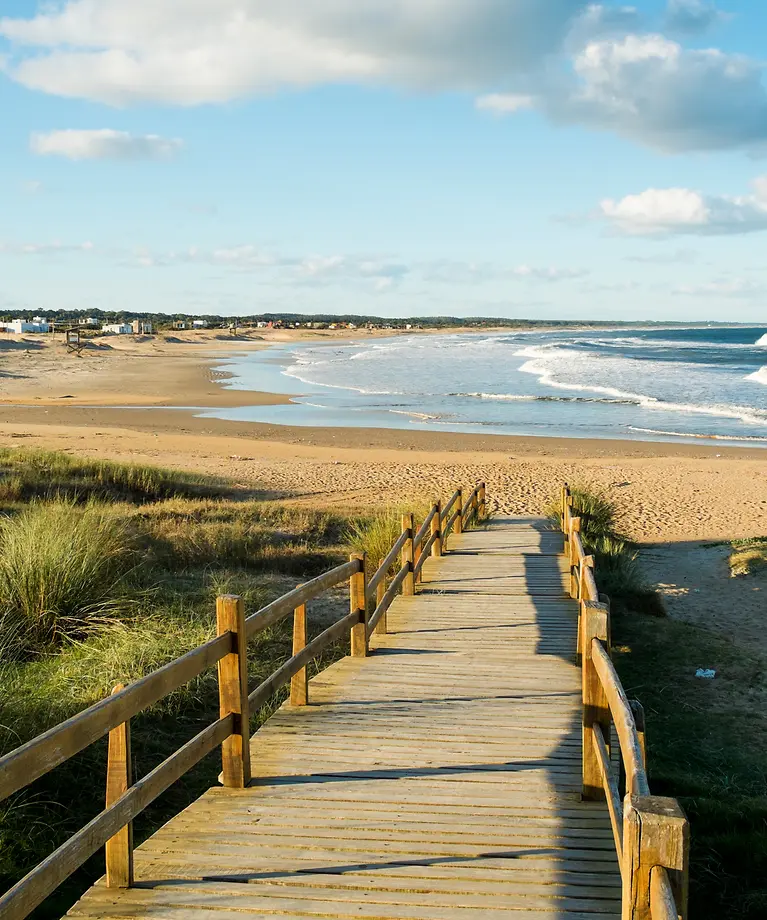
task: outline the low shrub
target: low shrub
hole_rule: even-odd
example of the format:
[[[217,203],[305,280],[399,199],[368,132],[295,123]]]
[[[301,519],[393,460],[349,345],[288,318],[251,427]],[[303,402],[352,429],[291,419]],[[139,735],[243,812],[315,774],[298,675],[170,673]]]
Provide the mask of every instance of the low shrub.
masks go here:
[[[5,657],[29,656],[58,645],[65,639],[78,639],[123,613],[133,600],[126,578],[134,563],[133,539],[126,524],[104,510],[93,505],[80,508],[65,500],[49,503],[34,503],[17,515],[0,520],[0,648]]]

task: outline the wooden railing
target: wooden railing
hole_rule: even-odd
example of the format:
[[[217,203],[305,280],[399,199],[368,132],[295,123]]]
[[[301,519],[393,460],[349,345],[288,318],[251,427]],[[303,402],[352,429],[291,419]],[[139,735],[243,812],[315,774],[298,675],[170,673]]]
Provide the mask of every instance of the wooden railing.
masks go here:
[[[426,558],[441,555],[450,533],[459,533],[475,518],[486,517],[485,483],[481,483],[465,501],[459,488],[443,508],[437,500],[416,533],[412,513],[403,517],[403,531],[367,584],[365,554],[353,554],[349,561],[305,583],[246,618],[242,597],[226,595],[217,597],[217,637],[128,686],[118,685],[112,695],[0,758],[0,802],[23,789],[104,736],[109,735],[105,809],[0,897],[0,916],[5,920],[23,920],[101,847],[105,847],[107,888],[125,888],[134,885],[132,821],[152,802],[207,755],[222,746],[222,785],[242,789],[250,783],[250,714],[269,700],[275,692],[290,682],[290,700],[295,706],[308,704],[308,664],[349,630],[352,656],[366,657],[372,632],[386,633],[386,613],[398,592],[413,595]],[[214,666],[218,666],[219,717],[143,778],[134,782],[131,771],[130,719]],[[257,633],[293,614],[293,656],[250,693],[248,689],[247,644]],[[351,611],[307,643],[307,603],[348,580]],[[388,574],[399,554],[402,565],[387,586]]]
[[[585,552],[581,532],[581,518],[573,514],[574,499],[566,484],[562,490],[561,519],[570,566],[570,593],[579,603],[578,638],[577,649],[582,668],[583,707],[583,799],[606,799],[622,876],[622,920],[684,920],[687,916],[689,844],[689,826],[683,811],[675,799],[651,796],[646,769],[644,713],[640,703],[628,699],[611,659],[609,598],[599,594],[595,576],[594,558]],[[617,741],[619,768],[614,770],[612,750],[613,738]]]

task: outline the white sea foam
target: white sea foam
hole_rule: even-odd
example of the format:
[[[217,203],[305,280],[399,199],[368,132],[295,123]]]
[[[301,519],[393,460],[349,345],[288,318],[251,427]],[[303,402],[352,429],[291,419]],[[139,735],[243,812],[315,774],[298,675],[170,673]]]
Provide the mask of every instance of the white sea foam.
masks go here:
[[[755,344],[757,346],[763,347],[767,347],[767,334],[764,334],[759,338]]]
[[[767,443],[767,437],[707,434],[670,431],[632,426],[627,426],[628,430],[644,433],[673,437],[706,440],[715,440],[741,442],[754,442]]]
[[[767,385],[767,364],[755,372],[751,374],[746,377],[747,380],[752,380],[762,384]]]
[[[519,371],[536,375],[542,385],[572,391],[593,392],[622,401],[630,401],[645,409],[700,414],[739,420],[747,424],[758,425],[767,425],[767,411],[736,405],[727,405],[679,403],[644,394],[625,391],[616,388],[582,382],[576,383],[565,382],[554,376],[555,370],[544,364],[545,360],[567,358],[572,366],[575,359],[601,360],[599,356],[589,353],[581,353],[566,349],[547,346],[535,346],[515,352],[516,356],[533,358],[520,367]],[[683,364],[676,369],[681,373]]]

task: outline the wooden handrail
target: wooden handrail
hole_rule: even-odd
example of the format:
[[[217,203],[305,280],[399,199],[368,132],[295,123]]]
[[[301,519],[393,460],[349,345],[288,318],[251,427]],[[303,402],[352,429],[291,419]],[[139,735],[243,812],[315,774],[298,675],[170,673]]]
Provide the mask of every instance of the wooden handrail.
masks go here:
[[[573,513],[575,503],[566,483],[561,492],[561,526],[566,539],[571,576],[571,596],[579,601],[578,656],[583,666],[583,788],[585,798],[597,798],[599,780],[606,800],[622,875],[622,920],[686,920],[689,855],[689,826],[683,811],[674,799],[651,796],[646,771],[644,711],[637,701],[629,701],[610,657],[610,600],[599,595],[593,557],[586,554],[581,533],[581,519]],[[615,726],[619,744],[621,778],[615,778],[608,743],[611,724]],[[627,790],[625,800],[621,802],[620,787],[625,773]]]
[[[678,920],[679,916],[670,880],[666,869],[662,866],[654,866],[650,872],[650,912],[651,920]]]
[[[338,566],[287,593],[261,609],[246,619],[247,637],[249,641],[257,633],[276,623],[293,612],[296,607],[318,597],[327,590],[347,580],[353,575],[360,572],[360,561],[354,560]]]
[[[408,539],[407,533],[403,531],[387,555],[381,563],[377,571],[368,581],[367,586],[369,595],[372,595],[380,581],[385,578],[390,568],[396,560],[398,555]]]
[[[427,533],[430,531],[432,519],[438,512],[438,508],[436,504],[432,506],[432,507],[429,513],[424,520],[421,526],[414,536],[413,540],[415,549],[419,547]]]
[[[622,859],[623,845],[623,810],[617,783],[611,769],[610,756],[601,726],[597,724],[593,730],[593,740],[598,763],[602,776],[615,843],[619,861]]]
[[[306,666],[350,629],[352,654],[366,655],[368,639],[400,590],[410,594],[429,552],[441,556],[442,522],[457,500],[460,504],[450,523],[461,513],[459,488],[443,510],[437,500],[417,533],[413,533],[412,514],[403,517],[403,530],[366,588],[364,554],[360,554],[290,591],[246,618],[241,597],[222,596],[217,599],[217,622],[219,635],[126,687],[118,686],[113,694],[0,758],[0,802],[35,781],[110,732],[107,807],[0,898],[0,916],[5,920],[22,920],[101,847],[108,845],[108,888],[132,885],[132,820],[205,756],[221,746],[225,786],[243,787],[250,781],[248,710],[263,705],[273,694],[303,672],[304,682],[290,696],[298,706],[307,702]],[[217,664],[219,672],[220,717],[137,782],[132,784],[129,759],[130,719]],[[293,655],[249,694],[247,690],[246,642],[258,633],[289,615],[294,614]],[[347,580],[350,584],[350,612],[306,643],[306,603]],[[385,592],[386,575],[401,552],[403,564]],[[484,502],[484,483],[472,491],[469,510]],[[368,597],[381,597],[372,616],[367,621]],[[421,548],[416,562],[414,551]]]
[[[409,569],[404,565],[394,578],[369,620],[367,626],[368,636],[372,635],[375,628],[381,618],[386,612],[395,598],[406,577],[409,573]]]
[[[230,633],[213,639],[128,686],[123,690],[104,699],[17,748],[0,759],[0,801],[27,786],[105,735],[110,731],[196,677],[215,664],[231,651],[232,639]]]
[[[440,516],[442,521],[446,519],[451,510],[453,506],[459,499],[461,494],[461,490],[457,489],[447,503],[442,507]]]
[[[429,553],[437,538],[437,534],[432,534],[423,546],[420,554],[414,566],[414,573],[416,577],[419,575],[427,559]]]
[[[592,651],[591,660],[604,690],[612,717],[618,736],[621,754],[626,771],[628,789],[633,795],[650,795],[649,786],[645,769],[642,750],[628,699],[612,662],[602,642],[594,638],[592,642]]]
[[[217,747],[232,733],[235,718],[231,714],[207,727],[152,771],[132,786],[130,790],[113,805],[99,814],[36,867],[0,898],[0,916],[5,920],[22,920],[38,906],[64,881],[121,829],[198,762]]]

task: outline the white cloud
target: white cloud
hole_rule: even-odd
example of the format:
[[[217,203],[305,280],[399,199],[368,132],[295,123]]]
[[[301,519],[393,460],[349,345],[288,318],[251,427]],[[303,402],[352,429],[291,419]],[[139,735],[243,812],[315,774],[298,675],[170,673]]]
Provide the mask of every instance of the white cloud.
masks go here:
[[[628,35],[620,39],[611,39],[588,43],[574,59],[575,85],[543,98],[542,103],[553,117],[608,129],[667,151],[678,152],[687,150],[759,145],[767,141],[767,99],[761,66],[741,56],[729,55],[717,50],[688,50],[660,35]]]
[[[738,55],[727,54],[715,49],[691,50],[658,34],[630,34],[587,41],[574,55],[570,67],[550,68],[545,79],[539,75],[528,80],[525,93],[504,93],[480,96],[476,106],[498,113],[513,113],[523,107],[516,100],[525,99],[525,108],[534,107],[558,122],[583,124],[616,133],[667,152],[722,149],[742,147],[759,151],[767,147],[767,96],[762,65]]]
[[[518,277],[541,281],[555,282],[565,280],[570,280],[582,277],[588,274],[587,270],[579,269],[575,269],[551,267],[533,267],[526,265],[521,265],[512,269],[512,274]]]
[[[33,153],[43,156],[61,156],[72,160],[105,159],[131,160],[142,159],[170,159],[184,146],[181,140],[164,138],[156,135],[147,135],[139,136],[119,131],[107,129],[93,130],[76,130],[71,129],[31,134],[30,147]]]
[[[0,20],[0,33],[13,43],[15,54],[10,69],[13,78],[33,89],[121,105],[142,101],[165,102],[188,105],[229,100],[285,86],[301,86],[332,82],[360,82],[474,89],[536,67],[544,56],[560,49],[574,19],[588,4],[579,0],[355,0],[188,0],[182,10],[171,0],[70,0],[28,19],[8,18]]]
[[[764,285],[740,278],[722,278],[700,284],[680,285],[673,289],[673,294],[682,296],[747,299],[752,298],[762,299],[767,293],[767,289]]]
[[[67,253],[90,252],[95,249],[94,243],[88,241],[78,244],[66,243],[56,241],[49,243],[24,243],[4,242],[0,241],[0,253],[8,253],[16,255],[46,255]]]
[[[707,0],[669,0],[665,20],[666,27],[671,31],[689,35],[699,35],[709,30],[713,25],[728,18],[726,14],[718,10],[715,5]]]
[[[534,108],[535,100],[532,95],[506,94],[495,93],[481,96],[477,99],[476,104],[478,109],[492,112],[496,114],[511,114],[526,109]]]
[[[648,189],[638,194],[629,195],[619,200],[607,199],[601,202],[601,216],[613,224],[619,231],[634,235],[670,235],[675,234],[716,235],[746,233],[767,229],[767,177],[760,177],[753,182],[753,194],[743,196],[707,195],[699,191],[684,188]]]
[[[30,18],[0,18],[0,32],[11,48],[1,69],[28,88],[120,106],[143,102],[194,105],[224,102],[278,89],[337,83],[406,87],[417,90],[458,90],[476,93],[478,107],[497,114],[511,114],[534,106],[556,121],[578,123],[613,131],[664,150],[719,149],[767,144],[767,100],[761,64],[716,50],[690,50],[660,35],[640,34],[641,16],[633,6],[572,0],[242,0],[187,0],[182,11],[177,0],[62,0]],[[708,2],[678,0],[669,10],[669,21],[701,23],[716,13]]]

